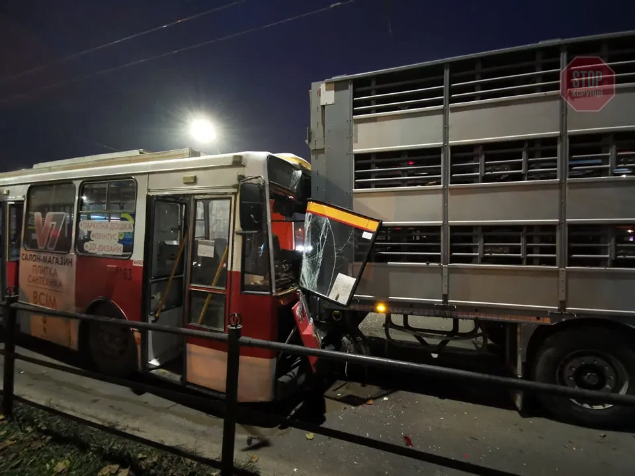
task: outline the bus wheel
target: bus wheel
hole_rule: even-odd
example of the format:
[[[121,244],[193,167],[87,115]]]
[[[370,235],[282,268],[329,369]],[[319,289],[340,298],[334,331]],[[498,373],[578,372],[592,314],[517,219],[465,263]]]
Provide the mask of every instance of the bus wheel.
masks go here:
[[[126,377],[132,374],[136,370],[137,350],[133,334],[130,328],[95,322],[91,322],[89,328],[89,346],[90,354],[95,364],[100,371],[105,374],[118,377]],[[98,315],[105,315],[105,313],[97,312]]]
[[[598,327],[588,327],[561,331],[547,338],[538,351],[532,367],[533,377],[537,381],[568,386],[568,387],[622,394],[635,394],[635,350],[627,337],[609,329]],[[595,426],[614,426],[625,423],[635,417],[635,408],[603,404],[542,394],[537,394],[538,400],[553,417],[579,424]]]

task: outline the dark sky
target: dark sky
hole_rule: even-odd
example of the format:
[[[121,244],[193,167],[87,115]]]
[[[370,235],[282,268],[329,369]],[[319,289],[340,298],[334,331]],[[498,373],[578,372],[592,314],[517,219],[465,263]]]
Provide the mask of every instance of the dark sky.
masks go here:
[[[311,82],[331,77],[546,40],[634,29],[635,2],[631,0],[531,0],[362,0],[267,29],[42,91],[52,85],[179,48],[250,29],[330,5],[333,0],[246,0],[239,5],[61,63],[57,59],[229,3],[234,0],[0,0],[0,171],[28,166],[32,163],[107,152],[140,148],[159,150],[197,145],[186,135],[185,124],[191,115],[202,111],[219,125],[219,146],[222,151],[254,150],[285,151],[308,157],[308,149],[304,142],[309,113],[308,92]],[[48,63],[54,64],[33,74],[9,79],[20,72]]]

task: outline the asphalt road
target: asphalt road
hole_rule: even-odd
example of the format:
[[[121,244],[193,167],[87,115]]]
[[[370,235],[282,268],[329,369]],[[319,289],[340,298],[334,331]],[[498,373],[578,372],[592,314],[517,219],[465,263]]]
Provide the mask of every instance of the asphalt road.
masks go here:
[[[237,459],[245,461],[257,456],[257,465],[263,475],[433,475],[484,474],[483,466],[508,474],[531,475],[595,475],[599,474],[632,475],[635,469],[635,435],[625,432],[608,432],[569,426],[539,416],[523,417],[513,409],[506,394],[444,382],[394,375],[376,375],[375,385],[336,381],[324,397],[299,407],[296,416],[304,420],[404,447],[410,441],[421,459],[407,458],[294,429],[239,427],[236,443]],[[200,412],[184,403],[167,400],[151,394],[136,395],[129,389],[67,374],[18,361],[16,376],[16,394],[101,423],[114,425],[141,436],[170,444],[185,446],[207,456],[219,458],[223,420]],[[77,357],[37,343],[37,348],[67,363],[82,365]],[[247,435],[259,436],[267,443],[247,445]],[[435,464],[430,460],[449,464],[462,469],[451,469]],[[28,349],[19,348],[25,354],[35,356],[31,342]]]

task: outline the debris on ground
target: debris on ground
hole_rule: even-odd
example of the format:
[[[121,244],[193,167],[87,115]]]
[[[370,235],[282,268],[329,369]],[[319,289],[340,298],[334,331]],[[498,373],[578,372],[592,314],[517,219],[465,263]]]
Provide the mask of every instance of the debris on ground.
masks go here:
[[[404,435],[403,438],[406,446],[408,447],[412,447],[413,445],[411,438],[408,436]]]
[[[309,440],[313,440],[314,438],[314,434],[312,433],[306,433],[306,439]]]
[[[111,464],[113,465],[108,465],[102,468],[97,475],[98,476],[106,476],[113,475],[119,472],[120,466],[117,464]]]
[[[58,462],[53,469],[54,474],[60,474],[66,472],[70,465],[70,461],[67,459]]]

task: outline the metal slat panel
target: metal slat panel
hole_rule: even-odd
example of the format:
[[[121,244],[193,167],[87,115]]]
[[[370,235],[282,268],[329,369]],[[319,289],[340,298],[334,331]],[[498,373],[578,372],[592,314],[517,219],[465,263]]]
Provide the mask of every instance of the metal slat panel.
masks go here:
[[[631,179],[623,179],[619,177],[607,178],[602,181],[576,183],[571,180],[567,185],[567,219],[572,220],[595,220],[612,219],[628,221],[635,221],[635,181]]]
[[[353,199],[353,210],[357,213],[374,217],[385,222],[403,222],[442,221],[442,194],[439,188],[432,189],[423,187],[418,189],[375,191],[355,191]]]
[[[449,195],[449,221],[469,221],[474,222],[496,220],[509,220],[520,221],[557,219],[559,206],[558,195],[558,185],[553,183],[526,182],[517,184],[496,184],[491,186],[487,184],[482,184],[463,186],[450,186]]]
[[[368,263],[356,291],[356,295],[372,296],[378,299],[396,298],[400,299],[431,300],[440,300],[442,289],[442,274],[440,265],[427,265],[412,266],[405,264],[381,263]]]
[[[440,144],[442,140],[442,112],[437,110],[413,113],[389,115],[377,117],[359,118],[354,118],[354,135],[353,148],[356,153],[385,150],[397,147],[402,148],[414,148],[429,145]]]
[[[451,107],[450,116],[450,144],[459,141],[472,141],[499,138],[503,140],[510,137],[557,133],[559,129],[558,110],[559,98],[551,96],[535,100],[511,100],[507,102],[498,103],[489,107],[481,107],[473,106],[461,108],[455,106]]]
[[[469,302],[477,304],[495,303],[518,306],[541,306],[556,309],[558,304],[557,289],[558,272],[557,268],[534,269],[514,266],[493,268],[472,266],[450,265],[449,272],[449,303],[459,302],[464,303]]]
[[[614,311],[629,311],[635,314],[635,294],[633,290],[635,286],[635,272],[612,269],[579,270],[567,268],[568,280],[568,308],[591,309]]]

